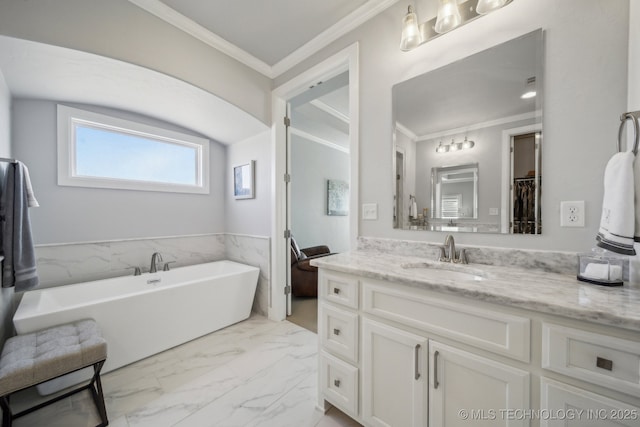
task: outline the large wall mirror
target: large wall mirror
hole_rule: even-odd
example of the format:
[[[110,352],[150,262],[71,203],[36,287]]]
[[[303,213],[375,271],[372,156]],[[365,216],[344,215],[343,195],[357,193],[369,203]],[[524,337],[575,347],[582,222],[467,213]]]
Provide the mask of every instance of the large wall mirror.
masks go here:
[[[542,146],[543,30],[530,33],[393,86],[394,228],[414,230],[533,234],[541,234]]]

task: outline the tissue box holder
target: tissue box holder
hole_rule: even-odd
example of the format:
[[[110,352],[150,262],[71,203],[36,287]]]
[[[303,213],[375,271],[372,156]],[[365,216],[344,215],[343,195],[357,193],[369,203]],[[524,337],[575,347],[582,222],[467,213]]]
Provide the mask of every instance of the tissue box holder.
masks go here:
[[[628,258],[611,256],[595,255],[592,253],[578,255],[578,270],[577,279],[586,282],[598,285],[609,286],[622,286],[624,281],[629,281],[629,262]]]

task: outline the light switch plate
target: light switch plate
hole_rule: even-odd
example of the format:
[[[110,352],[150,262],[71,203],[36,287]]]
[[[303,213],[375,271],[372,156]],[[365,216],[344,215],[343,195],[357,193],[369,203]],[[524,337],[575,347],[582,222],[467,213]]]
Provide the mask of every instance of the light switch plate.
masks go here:
[[[364,203],[366,204],[362,204],[362,219],[365,220],[377,220],[378,218],[378,211],[377,204],[375,203]]]

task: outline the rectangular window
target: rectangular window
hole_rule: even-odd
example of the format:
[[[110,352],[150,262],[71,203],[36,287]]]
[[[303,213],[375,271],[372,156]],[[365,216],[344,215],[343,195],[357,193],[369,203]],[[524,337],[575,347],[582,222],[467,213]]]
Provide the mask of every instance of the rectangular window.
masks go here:
[[[209,141],[198,137],[88,111],[58,105],[58,185],[139,190],[196,193],[209,194]]]

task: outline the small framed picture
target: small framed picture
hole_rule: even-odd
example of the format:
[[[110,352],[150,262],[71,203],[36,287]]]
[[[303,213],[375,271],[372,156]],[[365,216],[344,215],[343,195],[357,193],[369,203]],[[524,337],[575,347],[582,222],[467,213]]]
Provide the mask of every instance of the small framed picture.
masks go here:
[[[333,180],[329,179],[327,182],[327,215],[332,216],[347,216],[349,212],[349,185],[347,182],[339,180]]]
[[[254,178],[255,160],[250,161],[250,162],[233,167],[233,183],[234,199],[250,199],[255,197],[254,192]]]

